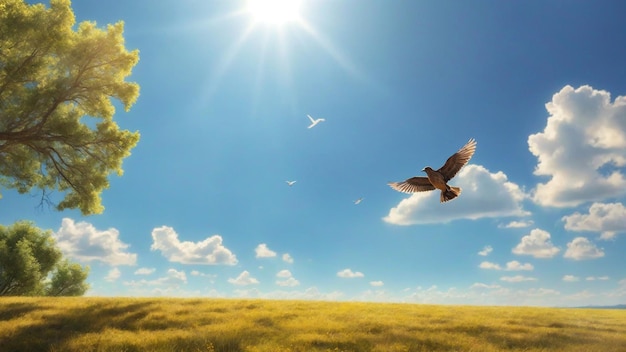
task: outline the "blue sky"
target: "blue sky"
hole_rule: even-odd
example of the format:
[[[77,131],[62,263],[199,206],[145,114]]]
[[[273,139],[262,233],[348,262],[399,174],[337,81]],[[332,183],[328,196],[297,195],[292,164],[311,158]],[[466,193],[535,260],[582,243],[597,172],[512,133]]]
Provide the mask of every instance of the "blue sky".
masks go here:
[[[52,231],[65,255],[91,267],[89,296],[167,296],[280,298],[458,304],[568,306],[626,304],[626,68],[626,3],[619,1],[423,1],[301,0],[298,18],[280,25],[264,22],[246,10],[247,1],[114,1],[73,3],[77,21],[94,20],[101,26],[123,20],[127,48],[140,50],[140,60],[129,80],[141,84],[140,98],[128,113],[119,108],[115,118],[122,128],[141,132],[141,141],[124,162],[124,176],[111,176],[111,187],[103,193],[104,214],[84,217],[78,211],[37,210],[37,198],[2,189],[0,223],[9,224],[24,218]],[[462,195],[442,205],[436,192],[409,195],[393,191],[386,183],[420,175],[424,166],[438,167],[472,137],[479,143],[473,159],[450,183],[463,188]],[[326,120],[308,130],[308,115]]]

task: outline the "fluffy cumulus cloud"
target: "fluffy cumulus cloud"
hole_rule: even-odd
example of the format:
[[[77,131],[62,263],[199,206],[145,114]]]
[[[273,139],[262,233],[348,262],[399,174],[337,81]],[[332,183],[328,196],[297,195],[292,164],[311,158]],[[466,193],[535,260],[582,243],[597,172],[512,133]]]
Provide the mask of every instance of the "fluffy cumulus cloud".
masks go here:
[[[499,264],[494,263],[486,261],[482,262],[481,262],[479,266],[481,269],[500,270],[501,270],[501,268]]]
[[[292,277],[292,275],[290,271],[288,270],[280,270],[276,275],[277,277],[282,278],[287,278]]]
[[[218,235],[211,236],[200,242],[180,241],[177,234],[172,227],[165,226],[153,229],[152,234],[153,243],[151,247],[153,251],[159,250],[169,261],[185,264],[189,264],[234,265],[238,262],[235,255],[227,248],[222,243],[222,237]]]
[[[364,277],[364,274],[358,271],[354,272],[350,269],[348,268],[343,270],[342,270],[337,273],[337,276],[341,278],[360,278]]]
[[[405,225],[448,222],[457,219],[476,219],[490,217],[515,216],[524,216],[530,214],[522,208],[522,201],[526,196],[517,184],[508,181],[507,176],[502,172],[492,173],[482,166],[472,164],[464,167],[449,184],[461,187],[463,192],[459,198],[440,206],[439,202],[440,192],[436,191],[415,193],[404,199],[395,207],[390,210],[388,215],[382,219],[388,223],[399,225]],[[446,208],[442,212],[442,206]]]
[[[594,89],[588,86],[582,86],[576,89],[566,85],[562,90],[554,95],[551,102],[546,104],[549,115],[544,131],[528,137],[529,151],[539,159],[534,174],[548,178],[547,182],[538,184],[532,193],[533,200],[539,205],[559,207],[575,206],[588,201],[593,201],[616,197],[626,194],[626,179],[623,174],[623,169],[626,164],[626,97],[617,97],[613,103],[608,92]]]
[[[505,267],[500,266],[499,264],[485,261],[479,265],[480,268],[485,269],[495,270],[516,271],[532,271],[534,268],[532,264],[528,263],[523,264],[517,261],[513,261],[507,262]]]
[[[528,227],[533,225],[535,223],[531,220],[527,220],[525,221],[512,221],[506,224],[501,225],[498,227],[503,228],[523,228]]]
[[[61,227],[54,235],[59,249],[67,256],[83,262],[100,261],[113,266],[124,265],[136,265],[137,254],[126,252],[129,245],[122,242],[119,238],[119,231],[113,228],[105,230],[98,230],[92,224],[85,222],[76,222],[69,218],[63,218]]]
[[[292,277],[282,280],[278,280],[277,279],[276,284],[283,287],[294,287],[300,285],[300,282],[296,279]]]
[[[112,282],[116,281],[121,275],[121,271],[117,268],[112,268],[105,277],[105,281]]]
[[[214,283],[217,276],[216,274],[210,274],[201,272],[197,270],[192,270],[190,273],[191,275],[195,277],[208,278],[210,283]]]
[[[277,286],[288,287],[293,287],[297,286],[301,283],[293,277],[291,272],[288,270],[281,270],[275,275],[280,279],[276,281]]]
[[[512,253],[520,255],[530,255],[537,258],[550,258],[556,255],[561,250],[553,245],[550,239],[550,234],[543,230],[537,228],[532,230],[529,234],[523,237],[517,246],[513,248]]]
[[[277,254],[273,251],[268,248],[268,246],[264,243],[262,243],[257,246],[255,250],[256,256],[256,258],[268,258],[275,257]]]
[[[521,275],[517,275],[515,276],[504,276],[499,279],[502,281],[513,283],[515,283],[529,281],[536,281],[537,279],[533,277],[528,277]]]
[[[567,249],[563,257],[576,260],[593,259],[605,256],[604,255],[604,252],[586,238],[584,237],[577,237],[567,244]]]
[[[470,289],[497,289],[501,288],[501,286],[496,284],[475,283],[470,286]]]
[[[236,278],[229,278],[228,281],[229,283],[240,286],[244,286],[256,284],[259,284],[259,282],[256,278],[252,277],[250,273],[248,271],[244,271]]]
[[[287,263],[291,264],[295,261],[294,260],[289,253],[284,253],[282,256],[282,260]]]
[[[136,275],[149,275],[155,272],[155,268],[139,268],[133,273]]]
[[[482,256],[486,256],[490,254],[493,250],[493,248],[491,246],[487,245],[482,250],[478,252],[478,255]]]
[[[572,275],[564,275],[562,279],[562,281],[569,282],[576,282],[580,280],[580,278],[576,276]]]
[[[593,203],[589,209],[589,214],[582,214],[577,212],[571,215],[561,218],[565,223],[565,229],[572,231],[579,231],[600,232],[602,239],[613,239],[618,232],[626,232],[626,207],[621,203],[611,203],[607,204],[601,203]]]
[[[517,261],[509,261],[511,262],[507,262],[505,270],[510,271],[532,271],[534,268],[532,264],[528,263],[523,264]]]
[[[382,281],[372,281],[371,280],[370,285],[376,287],[380,287],[384,286],[384,282]]]

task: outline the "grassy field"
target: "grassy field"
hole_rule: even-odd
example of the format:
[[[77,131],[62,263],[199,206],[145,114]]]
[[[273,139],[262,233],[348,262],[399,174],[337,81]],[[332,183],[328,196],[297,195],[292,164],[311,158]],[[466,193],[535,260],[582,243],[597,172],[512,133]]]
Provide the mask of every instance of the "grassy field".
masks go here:
[[[127,298],[17,298],[0,298],[0,351],[121,351],[233,351],[269,351],[276,352],[299,351],[526,351],[626,351],[626,310],[616,310],[454,306],[399,304],[254,300]]]

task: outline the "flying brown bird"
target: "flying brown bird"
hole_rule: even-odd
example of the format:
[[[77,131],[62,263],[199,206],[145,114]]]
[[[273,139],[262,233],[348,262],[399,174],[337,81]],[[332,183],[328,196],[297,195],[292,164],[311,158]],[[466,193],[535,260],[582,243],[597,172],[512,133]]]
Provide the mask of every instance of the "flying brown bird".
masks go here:
[[[476,149],[476,140],[470,139],[460,150],[448,158],[444,165],[436,171],[429,167],[425,167],[422,171],[426,172],[427,177],[413,177],[401,182],[392,182],[388,185],[399,192],[410,193],[429,191],[437,189],[441,190],[440,202],[445,202],[456,198],[461,192],[461,188],[450,186],[446,183],[455,176],[459,171],[470,159],[473,155]]]

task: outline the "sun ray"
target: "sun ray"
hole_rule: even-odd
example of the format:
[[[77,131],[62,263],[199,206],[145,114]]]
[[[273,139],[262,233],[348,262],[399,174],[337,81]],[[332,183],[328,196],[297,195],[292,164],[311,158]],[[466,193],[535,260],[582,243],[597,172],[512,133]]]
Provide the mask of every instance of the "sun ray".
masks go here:
[[[209,102],[219,87],[219,85],[223,77],[228,71],[241,48],[250,36],[254,29],[254,25],[250,24],[245,28],[237,39],[227,50],[225,54],[221,57],[219,62],[209,76],[209,85],[202,94],[204,103]]]
[[[253,95],[252,111],[251,112],[253,116],[256,115],[256,109],[259,102],[259,94],[265,74],[265,66],[267,50],[270,34],[266,32],[264,35],[262,44],[261,49],[261,53],[257,65],[257,69],[254,86]]]
[[[306,21],[302,20],[299,24],[317,43],[319,45],[345,70],[352,76],[364,82],[369,82],[369,79],[357,69],[356,65],[353,63],[346,57],[336,48],[332,44],[329,40],[324,37],[318,32],[310,25]]]

